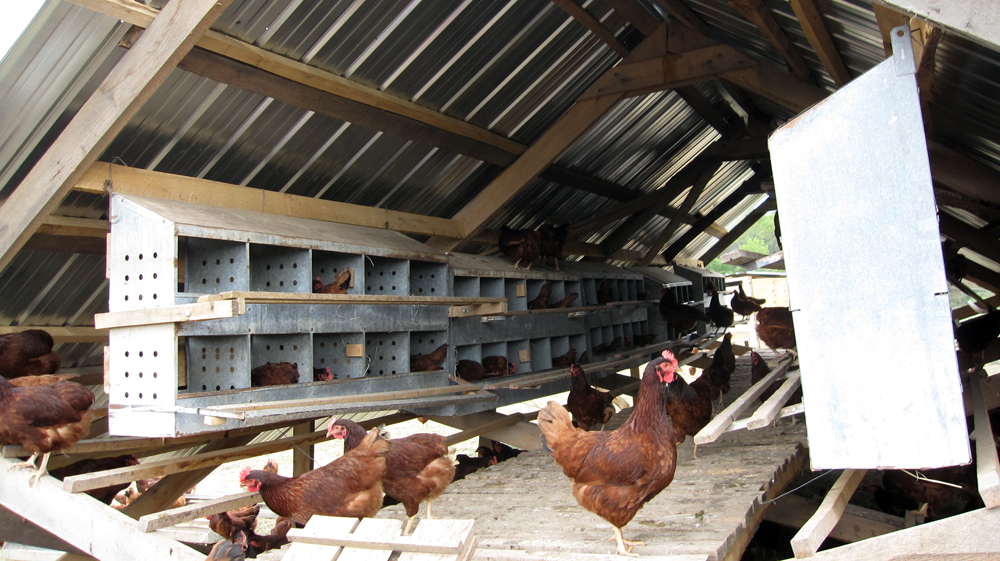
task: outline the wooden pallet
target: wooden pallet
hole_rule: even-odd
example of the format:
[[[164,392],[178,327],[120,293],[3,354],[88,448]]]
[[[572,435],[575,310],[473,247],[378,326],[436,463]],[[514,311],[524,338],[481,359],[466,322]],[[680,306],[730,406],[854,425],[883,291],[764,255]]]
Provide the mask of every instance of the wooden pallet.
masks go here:
[[[387,561],[395,550],[400,552],[399,561],[465,561],[471,558],[476,549],[475,520],[424,519],[419,522],[411,536],[401,537],[402,522],[398,520],[365,518],[365,519],[313,516],[303,530],[289,530],[288,536],[292,544],[282,561]]]

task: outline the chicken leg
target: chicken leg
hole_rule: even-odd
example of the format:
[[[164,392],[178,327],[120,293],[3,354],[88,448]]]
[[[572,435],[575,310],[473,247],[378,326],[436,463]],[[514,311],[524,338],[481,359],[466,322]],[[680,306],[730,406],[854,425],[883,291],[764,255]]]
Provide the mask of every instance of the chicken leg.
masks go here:
[[[639,557],[638,553],[632,553],[633,547],[639,545],[645,545],[645,543],[640,541],[632,541],[624,539],[621,528],[615,527],[614,530],[614,535],[606,541],[612,541],[617,540],[618,545],[616,554],[624,556],[635,557]]]
[[[416,515],[409,517],[406,524],[402,534],[403,536],[409,535],[410,530],[413,522],[416,517]]]
[[[47,474],[47,465],[51,453],[47,451],[42,457],[40,464],[29,479],[29,486],[34,487],[37,483],[40,477]],[[38,457],[37,453],[31,455],[25,462],[17,463],[11,466],[8,471],[15,469],[36,468],[35,461]]]

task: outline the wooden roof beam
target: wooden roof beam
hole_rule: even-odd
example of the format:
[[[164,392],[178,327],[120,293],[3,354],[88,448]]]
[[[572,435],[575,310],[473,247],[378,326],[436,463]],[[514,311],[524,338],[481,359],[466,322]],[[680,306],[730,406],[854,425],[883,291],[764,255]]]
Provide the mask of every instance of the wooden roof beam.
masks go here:
[[[572,17],[579,23],[589,30],[598,38],[618,53],[622,57],[629,55],[629,50],[617,38],[614,34],[584,8],[572,0],[551,0],[556,6]]]
[[[742,220],[728,232],[730,233],[720,240],[699,257],[706,265],[717,257],[731,245],[751,227],[755,224],[768,212],[776,210],[776,205],[773,198],[769,198],[752,211]]]
[[[684,25],[704,35],[709,34],[709,27],[702,21],[698,15],[689,8],[680,0],[654,0],[654,2],[662,8],[674,19]]]
[[[709,101],[692,85],[676,87],[675,92],[696,112],[718,132],[721,134],[725,134],[732,128],[723,115],[713,107]]]
[[[808,82],[811,78],[811,70],[801,55],[778,24],[770,10],[761,0],[730,0],[729,4],[759,29],[766,39],[775,47],[785,60],[792,75],[800,80]]]
[[[822,17],[813,0],[790,0],[793,9],[812,47],[837,86],[841,87],[850,81],[851,77],[832,39],[823,22]]]
[[[993,261],[1000,262],[1000,240],[975,228],[952,216],[942,212],[939,216],[939,224],[941,233],[947,237],[955,240],[975,252]]]
[[[659,27],[661,23],[656,16],[651,13],[640,4],[634,0],[604,0],[606,4],[611,7],[641,32],[646,36],[650,35]]]
[[[583,134],[623,97],[620,93],[595,98],[580,99],[565,113],[523,154],[486,187],[452,218],[462,222],[468,238],[457,240],[434,236],[426,242],[430,246],[447,251],[454,250],[480,231],[514,196],[577,139]],[[663,56],[666,46],[666,25],[663,24],[622,61],[626,64],[640,60]]]
[[[686,214],[692,209],[707,185],[715,175],[721,165],[717,162],[704,168],[699,175],[679,209],[682,212]],[[680,222],[672,219],[649,248],[643,259],[639,263],[640,266],[648,266],[656,255],[658,255],[663,247],[680,227]]]
[[[104,194],[104,181],[113,177],[113,190],[119,193],[137,195],[294,217],[394,230],[409,234],[459,236],[463,234],[460,224],[452,220],[305,197],[189,177],[103,163],[92,165],[73,187],[77,191]]]
[[[186,2],[168,3],[161,14],[152,21],[145,37],[123,56],[62,132],[0,208],[0,271],[5,268],[47,217],[56,209],[75,182],[100,155],[202,35],[233,0],[191,0]]]
[[[721,202],[700,220],[692,226],[689,230],[662,253],[662,257],[668,262],[672,260],[690,243],[700,234],[706,230],[708,225],[712,224],[754,192],[760,190],[761,174],[755,174]]]

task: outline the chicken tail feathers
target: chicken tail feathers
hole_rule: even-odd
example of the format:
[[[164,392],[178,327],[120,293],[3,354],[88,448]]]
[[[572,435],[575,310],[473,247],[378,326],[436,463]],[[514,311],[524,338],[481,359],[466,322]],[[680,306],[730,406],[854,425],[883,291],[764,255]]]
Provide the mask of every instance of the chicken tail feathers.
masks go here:
[[[537,421],[543,437],[543,444],[548,451],[552,452],[552,447],[558,447],[557,441],[568,431],[573,432],[575,429],[572,423],[572,418],[566,409],[561,405],[554,401],[549,401],[545,407],[539,411]]]
[[[377,428],[370,430],[357,448],[367,448],[372,450],[375,454],[383,456],[389,451],[390,445],[389,441],[381,437]]]

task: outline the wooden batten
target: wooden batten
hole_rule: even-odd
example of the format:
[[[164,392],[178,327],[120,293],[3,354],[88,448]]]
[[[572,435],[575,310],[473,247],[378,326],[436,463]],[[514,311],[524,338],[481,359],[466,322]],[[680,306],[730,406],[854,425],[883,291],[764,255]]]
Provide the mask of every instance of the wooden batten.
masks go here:
[[[784,375],[795,360],[793,355],[782,359],[780,365],[769,364],[772,368],[772,372],[754,385],[708,423],[694,438],[696,444],[703,444],[713,442],[726,431],[737,417],[750,406],[753,401],[775,380]]]
[[[152,308],[95,314],[95,324],[97,329],[106,329],[165,323],[180,323],[192,321],[203,321],[236,317],[246,313],[246,302],[242,297],[223,300],[209,301],[156,308]]]
[[[816,512],[791,540],[791,544],[796,557],[800,558],[812,556],[817,552],[819,547],[838,523],[851,497],[865,475],[866,470],[848,470],[844,471],[830,490]]]
[[[790,0],[791,5],[804,31],[806,36],[820,60],[839,88],[851,81],[851,77],[832,39],[823,22],[822,17],[813,0]]]
[[[150,515],[139,517],[138,524],[140,531],[149,532],[197,519],[209,515],[254,505],[261,502],[262,498],[259,492],[246,492],[209,501],[204,501]]]

